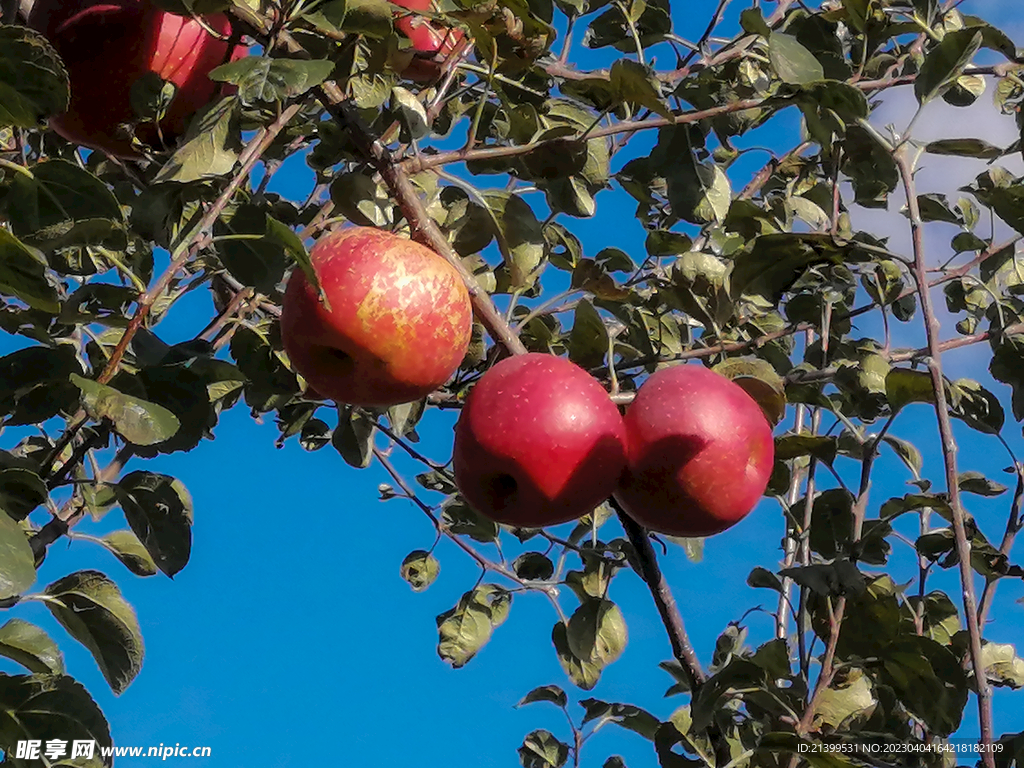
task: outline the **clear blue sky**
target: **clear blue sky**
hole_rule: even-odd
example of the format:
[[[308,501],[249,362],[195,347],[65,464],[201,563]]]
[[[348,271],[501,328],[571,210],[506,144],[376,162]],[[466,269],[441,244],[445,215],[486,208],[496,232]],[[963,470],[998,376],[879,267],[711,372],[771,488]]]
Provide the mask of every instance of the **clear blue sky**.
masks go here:
[[[293,439],[278,451],[274,423],[255,424],[243,404],[224,414],[213,440],[192,451],[131,465],[175,475],[184,481],[196,502],[192,562],[172,581],[162,576],[136,579],[105,551],[87,542],[57,542],[40,572],[39,588],[74,569],[99,568],[114,577],[138,611],[147,647],[142,673],[120,698],[112,697],[89,654],[69,639],[38,603],[10,612],[44,626],[65,649],[68,670],[88,687],[105,711],[119,746],[178,744],[213,747],[203,766],[301,766],[336,763],[357,768],[407,764],[497,766],[517,765],[515,750],[530,730],[547,727],[564,740],[568,734],[560,713],[547,704],[512,708],[534,686],[557,682],[574,698],[591,697],[640,705],[665,719],[683,700],[662,698],[671,681],[656,665],[672,655],[649,594],[634,573],[622,573],[611,592],[624,611],[630,630],[630,646],[591,693],[579,693],[564,677],[549,641],[555,615],[542,596],[516,596],[509,620],[497,630],[491,643],[463,670],[451,670],[437,658],[435,616],[451,607],[477,580],[478,568],[449,542],[438,547],[442,575],[427,592],[415,595],[399,577],[399,565],[410,549],[429,548],[435,536],[429,521],[406,501],[377,502],[376,487],[389,479],[377,465],[360,472],[348,467],[330,447],[306,454]],[[782,524],[778,506],[768,501],[735,529],[708,541],[703,563],[690,564],[678,548],[661,561],[701,658],[707,665],[718,634],[752,605],[772,609],[774,593],[749,589],[744,582],[753,565],[777,569]],[[601,193],[598,219],[571,223],[590,255],[611,244],[640,258],[644,233],[632,217],[633,201],[618,189]],[[611,754],[621,754],[631,768],[657,765],[650,743],[610,726],[586,746],[583,764],[597,767]],[[925,453],[925,476],[942,477],[933,415],[926,406],[913,406],[895,423],[894,434],[916,441]],[[1009,643],[1022,636],[1021,585],[1008,580],[1000,586],[989,637]],[[998,479],[1008,462],[995,441],[960,429],[962,469],[979,469]],[[205,296],[189,298],[158,332],[170,343],[195,336],[211,315]],[[887,453],[877,467],[871,507],[908,491],[906,470]],[[424,452],[447,459],[454,415],[432,412],[421,426]],[[675,2],[676,33],[697,39],[715,3]],[[1003,691],[997,696],[996,733],[1024,730],[1024,708]],[[968,500],[992,539],[1001,535],[1008,498],[980,503]],[[274,185],[288,196],[304,196],[310,177],[300,164],[279,175]],[[976,354],[950,356],[951,375],[989,379]],[[968,2],[963,9],[1005,23],[1015,2]],[[746,619],[754,645],[771,637],[771,620],[756,612]],[[793,142],[796,123],[791,114],[782,121],[788,134],[763,133],[744,144]],[[959,594],[955,572],[932,577],[931,586]],[[910,549],[897,543],[894,561],[909,575]],[[1024,454],[1019,427],[1011,422],[1005,430],[1018,455]],[[973,699],[961,734],[978,736]],[[120,514],[114,511],[97,530],[125,527]],[[878,332],[870,320],[861,328],[866,335]]]

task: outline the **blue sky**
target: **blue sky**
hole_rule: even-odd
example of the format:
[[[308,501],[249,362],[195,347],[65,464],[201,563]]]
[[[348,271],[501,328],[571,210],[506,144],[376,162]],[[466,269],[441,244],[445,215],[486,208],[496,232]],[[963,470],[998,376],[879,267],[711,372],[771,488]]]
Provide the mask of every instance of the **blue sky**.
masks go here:
[[[202,765],[280,767],[332,761],[355,768],[405,764],[513,766],[524,734],[545,727],[564,739],[569,735],[560,712],[543,703],[516,710],[514,704],[534,686],[556,682],[572,697],[634,703],[665,719],[683,700],[662,698],[672,680],[656,666],[672,654],[648,592],[634,573],[623,572],[611,589],[629,624],[630,645],[591,693],[576,692],[564,677],[549,641],[555,614],[540,595],[516,596],[510,617],[479,655],[462,670],[451,670],[437,657],[435,615],[449,609],[480,573],[470,560],[449,542],[438,546],[441,576],[425,594],[414,594],[399,576],[399,565],[408,551],[431,546],[435,535],[428,520],[406,501],[377,502],[377,485],[390,480],[377,464],[362,472],[349,468],[330,447],[308,454],[293,439],[277,450],[274,422],[255,424],[243,404],[223,415],[214,439],[193,451],[130,465],[176,475],[186,484],[196,504],[192,561],[175,579],[133,577],[109,553],[85,541],[55,543],[39,575],[39,587],[75,569],[96,568],[113,576],[138,611],[148,654],[141,674],[121,697],[112,697],[89,654],[68,638],[40,604],[23,605],[11,613],[44,626],[63,646],[69,671],[89,688],[109,718],[117,745],[210,745],[213,754]],[[743,524],[708,541],[702,563],[689,563],[678,547],[661,561],[701,658],[707,665],[718,634],[753,605],[772,609],[774,593],[752,590],[744,582],[753,565],[777,569],[782,513],[767,500]],[[617,189],[600,193],[600,217],[570,224],[590,254],[613,244],[640,258],[644,238],[629,196]],[[600,732],[584,750],[583,765],[601,765],[607,756],[620,753],[631,768],[657,765],[649,742],[611,727]],[[911,406],[897,421],[893,433],[915,441],[925,454],[925,477],[942,477],[933,413],[926,406]],[[1000,642],[1015,642],[1024,627],[1020,583],[1002,583],[988,636]],[[997,479],[1008,462],[995,441],[960,429],[961,470],[978,469]],[[185,300],[158,331],[169,343],[191,338],[204,327],[212,311],[206,298],[198,294]],[[871,508],[909,490],[903,465],[887,453],[877,465]],[[423,450],[434,458],[448,458],[454,414],[431,412],[420,428]],[[715,3],[675,2],[676,33],[691,39],[698,38]],[[1024,708],[1006,692],[997,695],[996,733],[1024,730]],[[992,539],[1001,535],[1008,498],[979,502],[967,500]],[[299,162],[277,176],[274,187],[299,200],[309,188],[309,174]],[[949,356],[950,374],[989,380],[978,355],[966,350]],[[963,9],[1004,23],[1015,2],[966,2]],[[796,122],[792,113],[781,120],[787,132],[762,133],[743,144],[794,142]],[[771,637],[771,619],[755,612],[745,620],[755,645]],[[932,577],[931,587],[959,593],[955,572]],[[973,700],[967,708],[962,735],[978,736]],[[1005,432],[1018,455],[1024,455],[1019,426],[1009,422]],[[125,527],[119,511],[88,532]],[[898,543],[894,560],[907,573],[910,550]],[[870,319],[861,328],[866,336],[879,331]],[[397,460],[410,476],[416,467]],[[585,65],[602,59],[589,53]]]

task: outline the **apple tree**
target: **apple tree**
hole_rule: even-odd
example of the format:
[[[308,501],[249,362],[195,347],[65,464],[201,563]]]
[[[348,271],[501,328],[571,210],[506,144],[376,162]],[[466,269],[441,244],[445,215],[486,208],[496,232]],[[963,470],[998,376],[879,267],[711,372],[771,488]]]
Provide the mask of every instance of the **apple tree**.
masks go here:
[[[956,755],[937,750],[973,712],[981,738],[969,761],[1010,767],[1024,755],[1024,734],[998,734],[993,723],[993,689],[1024,686],[1024,659],[988,624],[999,582],[1024,577],[1013,556],[1024,494],[1018,425],[1024,416],[1024,263],[1016,245],[1024,230],[1024,185],[1008,168],[1022,147],[959,136],[920,140],[918,117],[940,102],[961,109],[992,99],[991,119],[1023,127],[1021,59],[1011,37],[978,15],[973,0],[752,0],[739,9],[721,1],[690,40],[679,26],[686,0],[438,0],[121,0],[3,1],[0,50],[0,323],[13,351],[0,359],[0,395],[5,439],[0,459],[0,598],[10,617],[0,629],[0,653],[26,669],[0,678],[0,744],[12,766],[18,739],[113,739],[103,713],[65,665],[58,643],[84,643],[116,694],[141,672],[143,630],[117,580],[178,573],[189,561],[193,507],[186,487],[160,469],[163,455],[203,450],[225,408],[245,408],[309,451],[336,450],[352,474],[376,462],[392,479],[378,490],[383,504],[413,504],[480,569],[480,579],[437,619],[439,655],[457,669],[471,662],[527,592],[552,604],[551,648],[565,675],[523,695],[522,703],[565,710],[565,732],[531,731],[518,753],[527,768],[625,762],[583,748],[599,727],[630,729],[661,766],[957,765]],[[450,446],[420,445],[417,425],[462,409],[477,383],[506,358],[530,353],[567,359],[625,413],[650,376],[679,364],[709,367],[753,398],[774,430],[773,459],[757,514],[777,517],[777,535],[747,579],[770,600],[772,633],[749,644],[743,604],[707,659],[696,654],[658,559],[701,554],[701,540],[681,509],[665,511],[629,494],[645,529],[612,497],[552,528],[549,518],[497,522],[460,494]],[[376,229],[426,245],[464,284],[473,315],[452,376],[416,401],[366,405],[324,399],[283,348],[281,314],[289,275],[321,280],[309,249],[342,224]],[[628,635],[614,582],[637,577],[647,585],[675,658],[649,660],[679,706],[664,722],[637,702],[599,698],[601,671],[625,653]],[[40,585],[35,571],[67,536],[110,549],[128,572],[79,571]],[[159,326],[191,291],[209,292],[214,313],[190,342],[165,343]],[[944,156],[975,164],[976,176],[955,200],[922,182],[921,163]],[[998,478],[961,470],[958,441],[975,432],[1008,473]],[[587,219],[623,228],[631,219],[643,236],[628,253],[580,234]],[[441,565],[431,546],[406,555],[401,574],[416,591],[428,589]],[[315,183],[291,200],[268,188],[298,162],[314,172]],[[55,638],[17,615],[26,602],[42,602],[67,632]],[[986,356],[972,379],[948,375],[950,353],[968,347]],[[890,98],[914,105],[904,124],[881,126],[873,113]],[[896,456],[910,488],[891,497],[877,467]],[[871,224],[882,210],[900,211],[905,244]],[[708,482],[730,481],[740,469],[724,461],[701,470]],[[124,517],[123,529],[93,537],[89,527],[107,514]],[[896,743],[919,749],[869,753],[862,746]],[[983,502],[1001,513],[978,520],[970,510]],[[51,765],[103,765],[99,755]],[[932,474],[921,456],[940,455]],[[526,412],[508,428],[514,442]]]

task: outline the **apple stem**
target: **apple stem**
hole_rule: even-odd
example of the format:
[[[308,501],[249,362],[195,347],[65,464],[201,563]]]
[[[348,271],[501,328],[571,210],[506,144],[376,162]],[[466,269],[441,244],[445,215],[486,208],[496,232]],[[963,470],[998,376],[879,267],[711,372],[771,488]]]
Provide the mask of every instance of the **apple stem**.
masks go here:
[[[696,692],[707,678],[689,638],[678,606],[660,567],[646,530],[627,515],[615,498],[611,497],[608,501],[618,515],[621,524],[636,553],[640,569],[639,574],[648,586],[669,637],[674,657],[678,660],[688,677],[691,691]]]

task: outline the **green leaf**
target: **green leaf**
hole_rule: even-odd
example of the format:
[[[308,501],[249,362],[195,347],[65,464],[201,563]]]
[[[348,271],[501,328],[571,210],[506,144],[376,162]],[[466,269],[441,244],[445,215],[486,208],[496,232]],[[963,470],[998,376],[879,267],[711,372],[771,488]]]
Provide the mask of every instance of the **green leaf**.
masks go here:
[[[0,127],[37,128],[49,117],[64,112],[68,107],[70,96],[68,75],[57,53],[43,35],[21,26],[7,25],[0,28]]]
[[[761,566],[755,566],[748,576],[746,582],[750,587],[771,589],[778,592],[782,593],[782,583],[779,578],[775,574]]]
[[[961,224],[961,219],[950,207],[944,195],[936,193],[919,194],[917,198],[922,221],[927,222],[933,222],[937,221],[955,224]]]
[[[35,673],[44,674],[48,673],[63,674],[65,670],[63,656],[59,648],[49,635],[37,626],[18,618],[14,618],[7,621],[0,629],[0,655],[13,660]]]
[[[733,357],[713,366],[712,370],[726,377],[742,388],[761,408],[766,418],[773,426],[779,423],[785,415],[786,399],[784,381],[771,364],[762,359],[754,357]]]
[[[783,435],[775,438],[775,459],[780,460],[791,460],[803,456],[812,456],[830,466],[835,459],[838,447],[837,437],[822,435],[798,434],[800,435]]]
[[[275,103],[302,95],[323,82],[333,74],[334,63],[327,60],[305,60],[251,56],[216,67],[208,74],[211,80],[230,83],[238,86],[238,94],[244,104],[252,104],[259,101]]]
[[[819,564],[782,569],[778,574],[792,579],[794,583],[811,590],[822,597],[844,594],[848,592],[856,594],[864,590],[864,578],[848,560],[839,560],[831,564]]]
[[[765,20],[760,8],[747,8],[740,12],[740,26],[749,34],[756,34],[766,38],[770,36],[771,30]]]
[[[537,270],[544,258],[546,242],[541,224],[531,206],[519,195],[493,192],[485,193],[484,197],[494,215],[498,225],[499,242],[504,241],[510,261],[504,264],[511,289],[526,288],[534,284],[538,276]]]
[[[106,534],[99,541],[122,562],[133,574],[144,577],[155,575],[159,570],[150,553],[134,533],[129,530],[119,530]]]
[[[402,562],[400,573],[402,577],[415,592],[421,592],[427,589],[436,579],[440,570],[440,565],[437,559],[430,553],[423,550],[415,550],[407,555]]]
[[[173,181],[184,183],[225,175],[233,170],[238,158],[238,153],[232,145],[232,123],[237,119],[237,100],[232,97],[226,97],[205,107],[191,122],[183,143],[167,161],[156,175],[154,183]]]
[[[535,730],[526,736],[522,746],[518,749],[521,765],[525,768],[559,768],[566,763],[569,753],[569,747],[561,742],[548,731],[544,730]]]
[[[704,539],[672,536],[662,534],[662,537],[681,547],[686,555],[688,561],[692,563],[699,563],[703,561],[704,547]]]
[[[769,58],[774,69],[783,82],[793,85],[801,85],[824,79],[824,71],[821,64],[811,51],[806,48],[793,36],[784,33],[772,32],[769,37]]]
[[[243,285],[252,287],[264,294],[272,295],[283,278],[286,265],[285,251],[278,239],[267,236],[270,227],[268,217],[262,208],[254,204],[242,204],[229,216],[221,216],[214,225],[215,243],[219,257],[226,268]]]
[[[925,145],[925,151],[931,154],[982,159],[989,160],[1001,157],[1004,153],[1003,149],[982,139],[964,138],[952,138],[933,141]]]
[[[776,638],[761,645],[753,655],[749,657],[752,663],[763,669],[776,679],[781,679],[791,675],[791,664],[786,639]]]
[[[987,641],[982,648],[981,664],[990,683],[1002,687],[1009,687],[1013,689],[1024,687],[1024,660],[1017,656],[1014,646],[1010,644],[999,644]]]
[[[586,714],[581,722],[581,726],[596,721],[613,723],[642,736],[649,740],[653,740],[661,722],[647,711],[632,705],[605,702],[595,699],[589,698],[580,700],[579,704],[585,708]]]
[[[645,248],[650,256],[664,256],[685,254],[691,251],[693,243],[692,239],[685,234],[673,232],[666,230],[653,230],[648,232],[645,241]]]
[[[818,694],[815,710],[814,724],[819,727],[823,725],[834,728],[850,729],[854,721],[862,721],[872,714],[878,703],[869,676],[862,670],[854,667],[842,670],[829,687]]]
[[[499,531],[498,525],[476,511],[463,500],[461,496],[455,495],[445,502],[442,508],[441,519],[454,535],[467,535],[478,542],[492,542],[497,539]]]
[[[523,161],[529,176],[539,181],[550,182],[545,188],[549,199],[563,199],[561,192],[567,192],[553,182],[573,177],[574,181],[581,182],[576,177],[584,171],[588,160],[590,143],[581,141],[576,138],[579,131],[571,125],[559,124],[551,128],[541,131],[535,140],[540,143],[535,149],[524,156]],[[574,210],[573,215],[591,216],[594,210],[584,211],[575,210],[579,205],[571,205],[568,200],[563,200],[565,211]],[[589,191],[582,185],[582,192],[590,197]],[[582,207],[590,208],[584,203]]]
[[[809,267],[831,263],[839,264],[855,258],[855,254],[837,246],[830,236],[816,233],[777,233],[758,236],[751,247],[737,253],[734,259],[735,265],[731,276],[732,294],[737,297],[745,294],[758,295],[777,305],[785,293]]]
[[[69,379],[82,391],[82,405],[94,420],[110,419],[116,431],[130,443],[146,446],[162,442],[173,437],[181,425],[177,417],[169,410],[159,405],[121,393],[112,387],[92,381],[73,373]]]
[[[725,703],[722,699],[728,699],[735,695],[732,691],[736,689],[754,687],[763,681],[766,672],[747,659],[735,656],[725,667],[710,677],[702,686],[694,697],[692,708],[693,724],[691,728],[695,731],[703,731],[712,721],[716,712],[720,711]]]
[[[961,419],[971,428],[986,434],[998,434],[1004,425],[1005,415],[1001,404],[995,395],[975,381],[966,378],[956,380],[950,387],[953,403],[951,411],[954,416]]]
[[[37,761],[18,761],[13,758],[18,741],[39,740],[43,744],[51,740],[60,740],[69,744],[74,740],[97,741],[97,757],[101,748],[111,746],[109,727],[100,709],[83,686],[70,677],[63,675],[37,674],[33,675],[0,675],[0,746],[6,753],[5,761],[18,768],[41,764]],[[51,765],[81,768],[96,768],[105,764],[97,760],[88,764],[59,762]]]
[[[567,704],[567,698],[563,689],[556,685],[546,685],[533,689],[522,698],[516,706],[517,708],[527,704],[541,701],[546,702],[550,702],[564,709]]]
[[[911,620],[914,614],[920,616],[925,636],[943,645],[949,645],[953,637],[960,629],[959,611],[947,595],[938,591],[934,591],[922,597],[914,595],[907,597],[907,607]]]
[[[620,657],[628,641],[628,632],[621,610],[611,600],[592,598],[583,602],[570,618],[567,629],[567,638],[569,648],[575,658],[603,667],[612,663]]]
[[[43,346],[34,346],[22,349],[0,358],[0,413],[8,414],[7,425],[17,425],[41,423],[63,411],[69,416],[78,409],[80,392],[68,379],[72,373],[82,373],[82,364],[78,361],[73,344],[62,344],[54,348]],[[4,231],[0,230],[0,241]]]
[[[852,540],[854,517],[853,513],[854,497],[850,492],[844,489],[829,489],[820,493],[814,501],[809,539],[811,549],[829,561],[842,554],[848,554]],[[803,509],[805,503],[802,499],[795,505],[796,509]]]
[[[517,576],[527,580],[548,580],[554,575],[554,564],[547,556],[539,552],[524,552],[513,561],[512,566]]]
[[[319,291],[319,281],[307,251],[302,241],[294,231],[282,222],[269,215],[266,218],[266,239],[280,247],[285,253],[303,272],[310,284]]]
[[[357,172],[339,174],[330,186],[330,196],[339,213],[357,225],[381,227],[386,225],[390,222],[394,205],[387,190],[383,186],[368,175]]]
[[[511,592],[492,584],[484,584],[465,594],[454,608],[438,616],[437,623],[439,636],[438,655],[455,668],[460,668],[470,661],[489,640],[494,628],[505,620],[512,598]]]
[[[385,0],[347,0],[343,3],[344,9],[344,16],[340,26],[340,30],[353,34],[362,34],[376,38],[386,37],[392,30],[392,6]]]
[[[618,100],[639,105],[667,119],[671,119],[672,113],[662,98],[657,82],[650,69],[635,61],[628,59],[618,59],[612,64],[609,75],[611,86]]]
[[[923,458],[918,448],[908,441],[887,434],[883,439],[883,442],[891,447],[896,454],[904,463],[916,476],[920,475],[923,465]]]
[[[567,631],[566,625],[559,621],[554,626],[552,633],[552,641],[560,664],[572,683],[584,690],[590,690],[595,687],[601,676],[603,666],[591,662],[582,660],[575,656],[569,646]]]
[[[449,473],[438,470],[430,470],[416,476],[417,482],[423,487],[429,490],[448,495],[457,493],[458,489]]]
[[[176,93],[176,86],[172,82],[164,80],[157,73],[149,71],[144,73],[132,82],[130,89],[130,103],[135,117],[145,121],[159,122],[164,119],[167,110]]]
[[[8,514],[0,511],[0,600],[6,600],[20,595],[36,581],[35,557],[25,532]]]
[[[922,105],[941,95],[952,86],[981,47],[983,40],[982,32],[969,28],[946,33],[940,44],[927,53],[914,84],[915,95]]]
[[[569,336],[568,346],[570,360],[584,368],[590,368],[602,365],[609,350],[608,331],[602,319],[590,300],[585,299],[580,301],[575,310],[573,326]]]
[[[426,400],[422,399],[413,402],[396,405],[388,409],[387,416],[392,431],[399,436],[411,435],[415,439],[415,428],[424,414],[426,407]]]
[[[989,479],[979,472],[973,471],[961,472],[958,478],[958,486],[961,491],[987,497],[993,497],[1001,495],[1008,490],[1007,486],[1001,484]]]
[[[374,437],[376,432],[375,421],[359,409],[346,406],[339,409],[339,423],[332,436],[332,444],[348,465],[361,469],[368,467],[372,460]]]
[[[392,89],[391,98],[391,109],[398,117],[409,139],[418,140],[430,134],[430,127],[426,110],[420,100],[409,90],[400,86],[396,86]]]
[[[84,569],[51,583],[44,592],[46,606],[65,629],[91,652],[113,692],[118,695],[124,691],[140,671],[144,655],[143,643],[137,617],[131,606],[127,603],[116,585],[102,573]]]
[[[45,484],[38,474],[30,470],[18,467],[10,467],[0,471],[0,509],[16,520],[23,520],[36,508],[50,498]]]
[[[192,500],[183,484],[174,477],[142,470],[136,470],[123,477],[114,487],[119,503],[132,530],[150,554],[158,568],[172,578],[187,564],[191,552],[193,513]]]
[[[926,637],[908,635],[882,646],[882,682],[891,686],[908,711],[915,715],[937,735],[947,736],[957,730],[968,698],[967,680],[959,661],[951,650]]]
[[[60,310],[56,292],[45,276],[45,265],[36,254],[5,229],[0,229],[0,293],[17,298],[32,308],[55,314]]]
[[[886,397],[894,412],[911,403],[935,403],[935,394],[930,372],[921,370],[913,370],[902,368],[892,368],[887,374],[885,379]]]
[[[142,388],[139,394],[145,397],[146,401],[167,409],[177,418],[180,426],[171,437],[146,448],[136,448],[139,457],[150,458],[158,454],[192,450],[206,437],[217,423],[217,411],[212,407],[208,379],[200,375],[204,370],[200,360],[205,362],[210,358],[200,357],[188,362],[177,363],[173,362],[142,368],[135,380]],[[111,384],[116,388],[129,386],[124,373],[112,380]],[[173,359],[175,353],[169,353],[168,360]]]
[[[593,21],[588,28],[584,37],[584,45],[593,48],[612,46],[619,51],[633,53],[636,49],[636,37],[639,37],[640,46],[646,47],[662,41],[672,28],[669,4],[666,0],[652,0],[648,2],[631,4],[631,19],[639,12],[639,18],[633,18],[633,26],[637,29],[635,37],[621,9],[617,7],[610,8]],[[595,9],[604,5],[596,0],[589,7]]]

